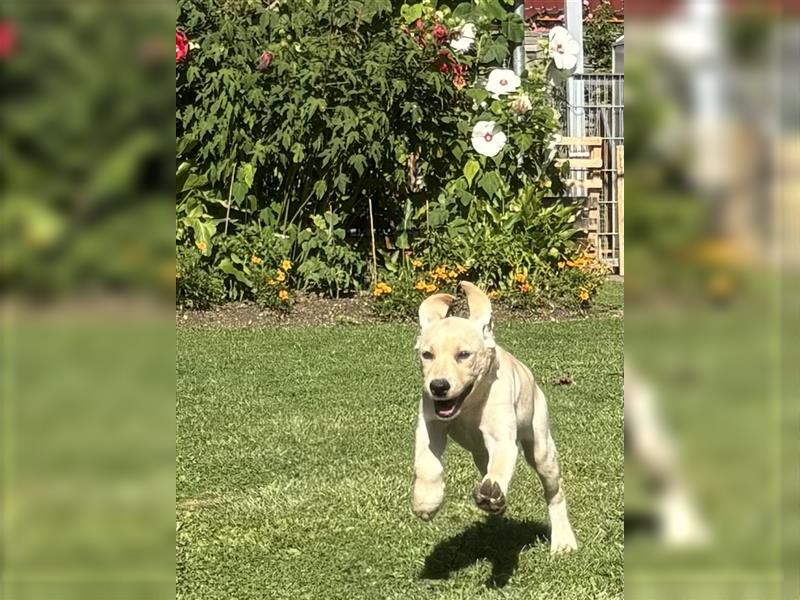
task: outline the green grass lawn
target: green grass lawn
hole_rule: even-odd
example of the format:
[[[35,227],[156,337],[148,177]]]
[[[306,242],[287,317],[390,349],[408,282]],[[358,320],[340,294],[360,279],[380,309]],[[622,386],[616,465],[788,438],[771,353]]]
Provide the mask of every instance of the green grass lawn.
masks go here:
[[[572,556],[550,557],[547,539],[547,514],[537,477],[521,458],[509,495],[510,507],[504,518],[489,520],[471,503],[470,494],[478,475],[467,452],[451,443],[446,458],[447,497],[443,509],[431,523],[419,522],[410,512],[413,433],[420,382],[413,349],[415,327],[395,325],[268,329],[195,329],[178,331],[177,376],[177,597],[182,599],[291,598],[378,600],[392,598],[533,598],[574,600],[623,597],[623,535],[622,320],[608,317],[558,322],[497,325],[497,340],[531,367],[549,398],[554,436],[560,451],[571,517],[581,549]],[[551,381],[569,372],[575,384],[557,387]]]

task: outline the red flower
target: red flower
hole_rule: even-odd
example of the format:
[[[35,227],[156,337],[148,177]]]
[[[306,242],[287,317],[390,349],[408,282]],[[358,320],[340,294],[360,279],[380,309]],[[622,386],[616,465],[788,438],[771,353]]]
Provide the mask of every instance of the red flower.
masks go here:
[[[260,61],[256,69],[263,72],[268,70],[270,66],[273,59],[273,55],[268,51],[264,51],[260,57]]]
[[[433,28],[432,32],[435,39],[438,44],[446,43],[449,37],[449,33],[446,27],[440,23],[437,23]]]
[[[182,61],[186,56],[188,54],[189,44],[187,36],[182,32],[176,29],[176,64]]]
[[[439,72],[442,73],[447,73],[449,69],[448,64],[446,63],[440,63],[439,68]]]
[[[17,37],[16,30],[11,23],[7,21],[0,22],[0,60],[4,60],[10,58],[16,49],[17,41]]]
[[[420,31],[423,31],[424,29],[424,24],[422,20],[423,19],[418,19],[415,23],[416,28]]]

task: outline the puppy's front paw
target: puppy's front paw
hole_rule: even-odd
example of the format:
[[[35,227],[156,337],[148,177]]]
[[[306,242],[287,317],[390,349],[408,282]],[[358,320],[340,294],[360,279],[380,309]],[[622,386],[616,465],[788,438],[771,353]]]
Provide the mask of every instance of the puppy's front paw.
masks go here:
[[[413,514],[423,521],[430,521],[435,515],[439,511],[439,506],[431,508],[424,508],[412,507]]]
[[[576,539],[571,527],[567,526],[566,528],[551,528],[551,545],[550,550],[551,554],[568,554],[577,550],[578,547]]]
[[[428,521],[432,519],[441,507],[444,499],[443,487],[440,485],[428,485],[421,482],[417,482],[414,487],[413,493],[412,512],[419,518],[424,521]]]
[[[485,480],[477,485],[473,492],[473,498],[477,506],[481,509],[492,514],[499,514],[504,512],[507,506],[505,497],[498,483],[486,478]]]

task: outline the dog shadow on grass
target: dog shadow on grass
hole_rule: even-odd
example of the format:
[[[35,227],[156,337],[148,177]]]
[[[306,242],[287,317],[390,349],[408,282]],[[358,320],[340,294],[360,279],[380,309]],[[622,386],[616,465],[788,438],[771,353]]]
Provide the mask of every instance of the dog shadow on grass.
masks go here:
[[[451,574],[470,566],[481,560],[488,560],[492,566],[492,572],[485,585],[491,588],[500,588],[506,585],[518,567],[520,553],[526,547],[541,543],[549,544],[550,528],[543,523],[532,521],[521,521],[493,516],[481,522],[474,523],[458,534],[437,544],[426,559],[419,578],[426,579],[448,579]]]

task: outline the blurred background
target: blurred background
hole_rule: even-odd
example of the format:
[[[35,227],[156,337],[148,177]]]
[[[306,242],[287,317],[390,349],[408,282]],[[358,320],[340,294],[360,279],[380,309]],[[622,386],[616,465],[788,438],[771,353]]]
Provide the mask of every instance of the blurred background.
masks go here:
[[[168,598],[174,596],[174,215],[172,211],[174,160],[174,68],[170,52],[175,8],[164,2],[111,3],[54,1],[4,3],[0,10],[0,123],[0,297],[2,356],[0,363],[0,425],[2,429],[0,592],[1,598]]]
[[[798,3],[713,0],[646,2],[626,2],[626,266],[626,521],[625,564],[626,598],[798,598],[798,512],[797,311],[798,228],[800,224],[798,128]]]

